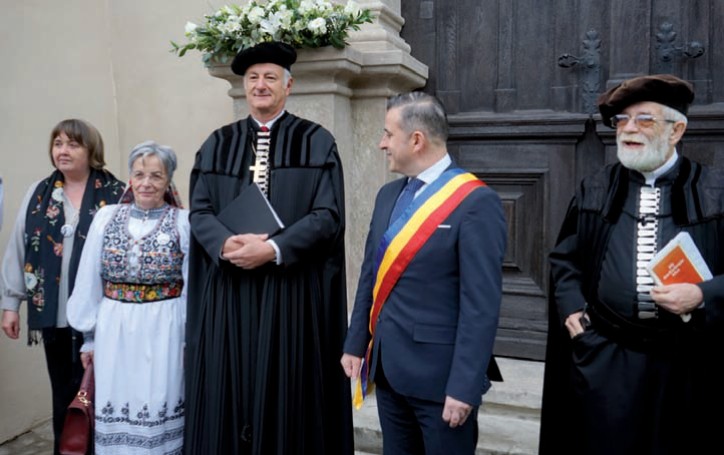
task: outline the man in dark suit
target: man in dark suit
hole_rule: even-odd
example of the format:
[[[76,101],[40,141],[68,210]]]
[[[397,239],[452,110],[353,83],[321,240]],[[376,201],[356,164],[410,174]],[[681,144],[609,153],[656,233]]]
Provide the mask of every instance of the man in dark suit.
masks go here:
[[[354,404],[360,406],[368,384],[375,381],[379,414],[383,435],[384,454],[473,454],[477,443],[477,412],[482,396],[489,388],[488,367],[494,365],[492,354],[501,303],[502,262],[506,243],[506,226],[499,197],[481,181],[453,165],[446,148],[447,122],[444,108],[436,98],[415,91],[388,100],[384,134],[379,147],[388,157],[390,170],[406,176],[382,187],[377,196],[368,236],[354,308],[341,362],[349,378],[360,378]]]

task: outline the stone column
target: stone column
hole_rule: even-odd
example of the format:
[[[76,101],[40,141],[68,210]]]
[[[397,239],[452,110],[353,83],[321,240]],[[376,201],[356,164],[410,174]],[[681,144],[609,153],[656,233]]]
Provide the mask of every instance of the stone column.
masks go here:
[[[347,221],[346,239],[347,253],[348,305],[351,310],[362,260],[365,239],[377,190],[392,177],[387,170],[387,161],[377,147],[383,131],[386,99],[390,96],[424,86],[427,78],[427,67],[410,55],[410,47],[398,36],[404,22],[400,14],[400,0],[357,0],[361,7],[372,9],[375,19],[373,24],[363,24],[361,30],[350,33],[349,46],[341,50],[329,48],[299,50],[297,61],[291,69],[294,80],[291,95],[287,102],[287,109],[296,115],[318,122],[334,134],[344,166]],[[248,114],[241,77],[232,73],[228,65],[214,65],[209,68],[210,75],[228,80],[231,85],[228,95],[233,99],[235,119],[245,118]]]

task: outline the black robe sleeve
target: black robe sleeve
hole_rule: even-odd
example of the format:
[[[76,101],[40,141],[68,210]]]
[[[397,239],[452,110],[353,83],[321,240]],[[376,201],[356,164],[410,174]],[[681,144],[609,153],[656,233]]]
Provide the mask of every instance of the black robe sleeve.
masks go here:
[[[195,180],[191,194],[191,207],[193,207],[191,227],[196,240],[199,244],[206,252],[210,259],[218,266],[221,259],[221,254],[224,243],[233,233],[220,222],[216,217],[213,204],[210,199],[205,174],[199,174]]]
[[[331,247],[339,245],[339,240],[343,232],[344,218],[344,200],[342,167],[335,145],[327,151],[327,159],[322,167],[318,185],[314,192],[312,204],[307,213],[272,238],[280,249],[283,263],[287,265],[294,264],[305,258],[317,255],[325,256],[331,253]]]
[[[222,248],[225,241],[234,234],[215,217],[217,213],[237,196],[243,183],[238,174],[241,161],[247,152],[243,146],[248,138],[244,121],[225,126],[211,134],[198,151],[190,180],[190,210],[189,219],[194,243],[202,248],[208,257],[217,267],[220,265]]]
[[[580,259],[579,242],[577,225],[578,215],[578,207],[575,197],[569,205],[567,214],[555,247],[549,256],[551,267],[552,290],[553,296],[552,302],[559,317],[557,322],[562,324],[569,315],[585,309],[586,302],[583,292],[582,270],[579,265]]]
[[[563,323],[568,315],[585,308],[585,299],[583,290],[582,271],[579,265],[578,239],[579,209],[575,196],[570,204],[555,246],[549,257],[551,269],[548,304],[548,330],[544,376],[539,447],[539,454],[577,454],[576,447],[580,447],[578,439],[581,433],[574,416],[580,415],[575,408],[571,378],[572,363],[571,359],[572,343],[568,332]]]

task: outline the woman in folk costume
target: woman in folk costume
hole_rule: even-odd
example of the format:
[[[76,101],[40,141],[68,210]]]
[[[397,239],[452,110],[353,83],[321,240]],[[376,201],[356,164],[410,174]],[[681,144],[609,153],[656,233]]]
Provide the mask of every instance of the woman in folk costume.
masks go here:
[[[181,209],[172,181],[177,159],[172,149],[149,141],[135,147],[129,156],[130,184],[120,204],[101,209],[91,226],[80,263],[78,285],[68,304],[68,320],[73,327],[83,332],[86,339],[81,356],[85,366],[91,358],[94,363],[96,391],[95,402],[95,454],[181,454],[183,447],[184,408],[183,355],[184,331],[186,315],[186,285],[189,232],[188,211]]]
[[[69,328],[66,316],[66,304],[74,287],[78,265],[91,220],[100,207],[117,202],[122,193],[124,184],[105,169],[103,140],[98,130],[88,122],[77,119],[67,119],[58,123],[50,133],[49,156],[55,169],[51,175],[31,185],[22,200],[4,256],[0,283],[2,288],[2,329],[10,339],[20,338],[20,304],[25,299],[28,303],[28,344],[43,343],[52,392],[53,426],[55,442],[54,453],[59,454],[59,442],[67,408],[78,390],[83,371],[77,350],[83,342],[81,334]]]

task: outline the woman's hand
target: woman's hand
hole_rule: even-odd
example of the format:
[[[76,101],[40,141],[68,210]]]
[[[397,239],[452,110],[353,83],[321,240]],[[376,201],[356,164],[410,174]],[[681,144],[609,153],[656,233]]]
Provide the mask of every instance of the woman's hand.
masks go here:
[[[5,333],[9,338],[14,339],[18,339],[20,331],[19,324],[19,314],[17,311],[7,310],[3,310],[2,319],[2,328]]]
[[[85,369],[89,366],[87,365],[93,361],[94,354],[94,351],[88,351],[86,352],[82,352],[80,356],[81,361],[84,369]]]

